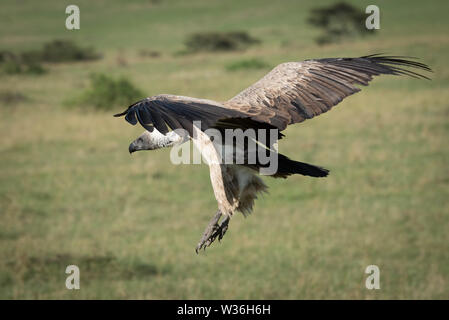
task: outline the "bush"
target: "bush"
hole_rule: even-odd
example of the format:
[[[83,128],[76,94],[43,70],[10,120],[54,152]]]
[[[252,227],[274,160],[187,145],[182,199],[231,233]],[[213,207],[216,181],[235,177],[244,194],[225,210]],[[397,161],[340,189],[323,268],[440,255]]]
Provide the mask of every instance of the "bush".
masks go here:
[[[22,67],[20,63],[18,61],[14,60],[10,60],[10,61],[3,62],[1,65],[1,70],[6,74],[18,74],[22,73]]]
[[[46,73],[48,71],[38,63],[30,63],[26,65],[25,66],[25,73],[38,75]]]
[[[0,54],[0,69],[2,73],[9,74],[20,74],[24,73],[33,74],[42,74],[47,71],[39,64],[39,62],[29,58],[22,55],[17,55],[9,51],[2,51]]]
[[[39,60],[47,62],[62,62],[81,61],[85,61],[99,59],[101,56],[93,50],[94,49],[89,47],[81,48],[71,41],[65,40],[54,40],[54,41],[44,44],[42,51],[34,53]]]
[[[139,51],[139,55],[142,57],[157,58],[161,56],[161,53],[159,51],[146,49],[142,49]]]
[[[271,67],[266,63],[258,59],[254,58],[250,59],[249,59],[237,61],[226,65],[226,69],[229,71],[234,71],[252,69],[265,69]]]
[[[241,50],[249,46],[260,42],[261,41],[250,36],[247,32],[241,31],[237,31],[235,32],[229,32],[223,33],[215,32],[197,33],[189,36],[185,43],[188,52],[211,51],[228,51]]]
[[[9,61],[13,60],[23,65],[33,66],[32,69],[35,70],[37,65],[43,62],[54,63],[61,62],[84,61],[99,59],[101,55],[97,53],[91,48],[83,48],[79,47],[73,42],[65,40],[55,40],[44,44],[43,48],[40,50],[29,51],[23,52],[17,55],[7,51],[0,52],[0,64],[3,61]]]
[[[19,74],[23,73],[32,74],[42,74],[46,72],[46,69],[40,64],[44,62],[52,63],[61,62],[84,61],[98,59],[102,57],[91,48],[82,48],[70,41],[64,40],[55,40],[45,44],[42,50],[29,51],[23,52],[19,54],[15,54],[9,51],[0,51],[0,71],[7,74]]]
[[[14,105],[18,103],[23,102],[28,100],[26,96],[19,92],[13,91],[0,91],[0,100],[1,104],[6,106],[10,105]]]
[[[308,23],[323,30],[324,34],[315,39],[318,44],[336,43],[341,41],[346,38],[362,36],[369,34],[373,34],[373,30],[366,29],[365,22],[366,17],[363,11],[349,4],[342,2],[340,2],[330,6],[321,8],[313,9],[308,19]]]
[[[103,74],[95,74],[91,76],[91,87],[85,91],[81,98],[81,103],[95,107],[96,109],[105,110],[109,110],[118,107],[126,106],[144,97],[144,94],[138,89],[133,86],[132,83],[125,78],[114,79]]]
[[[13,53],[5,50],[6,51],[0,51],[0,64],[4,63],[8,61],[14,60],[16,57],[17,56]]]

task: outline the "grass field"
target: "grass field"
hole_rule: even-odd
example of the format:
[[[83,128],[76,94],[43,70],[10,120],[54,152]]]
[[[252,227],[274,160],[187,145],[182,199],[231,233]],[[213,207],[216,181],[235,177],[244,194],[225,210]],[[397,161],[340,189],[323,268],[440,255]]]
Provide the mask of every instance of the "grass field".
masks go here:
[[[375,1],[381,11],[381,28],[375,36],[320,47],[312,41],[319,32],[306,24],[306,17],[317,1],[206,1],[76,1],[81,11],[81,30],[65,30],[65,1],[23,1],[3,0],[0,6],[0,49],[16,51],[35,49],[54,39],[70,39],[83,46],[93,46],[105,56],[94,62],[45,65],[50,71],[43,75],[0,75],[0,92],[21,92],[27,99],[15,104],[0,102],[0,299],[111,299],[412,299],[449,298],[449,101],[449,43],[448,1]],[[222,243],[213,245],[207,251],[196,256],[194,248],[216,207],[206,166],[173,166],[169,161],[169,149],[128,155],[128,144],[144,131],[106,113],[70,107],[66,103],[87,87],[92,71],[127,77],[149,96],[163,92],[225,101],[261,77],[270,68],[229,72],[225,66],[244,59],[258,59],[269,65],[310,58],[365,55],[378,52],[419,57],[433,68],[432,81],[384,76],[325,115],[288,128],[279,150],[297,160],[313,163],[332,170],[326,180],[295,176],[287,180],[265,179],[271,193],[256,202],[255,213],[247,218],[236,214]],[[218,31],[246,30],[262,43],[241,52],[179,55],[185,38],[194,31]],[[64,268],[73,263],[81,269],[81,290],[66,290]],[[366,290],[364,269],[371,264],[379,265],[381,290]],[[138,54],[143,49],[158,50],[162,56],[149,59]],[[363,9],[373,1],[350,1]]]

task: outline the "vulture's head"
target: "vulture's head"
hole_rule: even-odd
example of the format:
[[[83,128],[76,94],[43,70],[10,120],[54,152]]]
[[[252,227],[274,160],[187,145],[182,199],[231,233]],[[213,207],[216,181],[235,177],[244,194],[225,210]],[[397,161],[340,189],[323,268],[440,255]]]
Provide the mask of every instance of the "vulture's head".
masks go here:
[[[143,133],[135,140],[129,145],[129,152],[132,153],[136,151],[147,150],[153,150],[174,145],[186,141],[184,134],[183,136],[178,135],[175,131],[171,131],[164,135],[155,128],[154,127],[152,132],[146,131]]]
[[[132,153],[136,151],[147,150],[153,150],[158,148],[157,144],[155,140],[150,133],[150,132],[146,131],[143,133],[135,140],[129,145],[129,153]]]

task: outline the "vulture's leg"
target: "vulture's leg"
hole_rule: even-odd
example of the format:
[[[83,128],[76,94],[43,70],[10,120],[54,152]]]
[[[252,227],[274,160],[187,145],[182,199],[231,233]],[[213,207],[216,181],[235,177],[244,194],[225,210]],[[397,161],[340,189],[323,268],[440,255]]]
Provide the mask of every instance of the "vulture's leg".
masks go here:
[[[230,220],[229,215],[225,217],[219,225],[218,222],[223,214],[218,209],[216,214],[210,221],[204,232],[202,237],[196,248],[196,253],[198,253],[200,249],[204,248],[204,250],[214,242],[217,237],[220,242],[228,228],[229,220]]]

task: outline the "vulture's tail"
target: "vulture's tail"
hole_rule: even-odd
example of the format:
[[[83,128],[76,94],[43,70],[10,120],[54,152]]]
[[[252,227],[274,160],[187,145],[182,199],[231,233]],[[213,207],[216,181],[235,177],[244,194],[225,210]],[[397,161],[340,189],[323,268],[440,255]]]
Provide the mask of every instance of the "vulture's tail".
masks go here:
[[[257,171],[263,169],[275,169],[272,162],[275,158],[277,161],[277,171],[274,173],[261,173],[264,175],[266,174],[272,177],[277,178],[286,178],[291,175],[296,174],[300,174],[305,176],[318,177],[325,177],[329,174],[329,170],[321,167],[306,163],[292,160],[286,156],[282,154],[274,152],[275,151],[264,149],[267,153],[266,156],[271,160],[268,164],[264,162],[260,161],[259,154],[260,150],[258,149],[257,153],[254,157],[257,159],[256,164],[249,163],[247,162],[243,165]],[[246,160],[250,159],[248,154],[248,150],[244,150],[246,151]]]
[[[278,168],[277,173],[272,176],[278,178],[286,178],[293,174],[299,174],[307,176],[316,177],[326,177],[330,171],[326,169],[318,166],[292,160],[282,154],[278,154]]]

